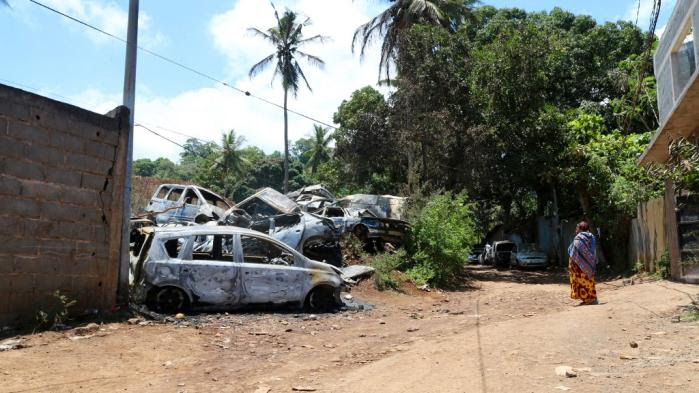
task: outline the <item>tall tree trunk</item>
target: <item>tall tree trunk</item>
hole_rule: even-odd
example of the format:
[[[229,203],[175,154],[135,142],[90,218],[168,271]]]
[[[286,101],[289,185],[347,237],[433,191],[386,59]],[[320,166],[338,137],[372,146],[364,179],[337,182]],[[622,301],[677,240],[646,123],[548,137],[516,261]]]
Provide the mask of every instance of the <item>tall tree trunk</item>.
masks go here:
[[[598,228],[592,218],[591,205],[590,201],[590,197],[588,193],[581,185],[577,187],[579,201],[583,210],[584,215],[587,220],[590,227],[591,232],[597,237],[596,245],[599,263],[603,264],[607,264],[606,258],[601,245],[601,238],[600,234],[595,230]]]
[[[284,173],[283,192],[284,194],[288,193],[288,164],[289,160],[288,153],[288,116],[287,107],[288,93],[288,89],[285,88],[284,91]]]

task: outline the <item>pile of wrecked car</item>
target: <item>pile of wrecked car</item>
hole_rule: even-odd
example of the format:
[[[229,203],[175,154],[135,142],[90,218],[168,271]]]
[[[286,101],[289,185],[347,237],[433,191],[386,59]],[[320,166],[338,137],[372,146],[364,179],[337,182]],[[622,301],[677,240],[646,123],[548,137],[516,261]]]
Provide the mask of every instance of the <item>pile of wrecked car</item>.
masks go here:
[[[394,216],[399,209],[388,210],[381,206],[342,207],[333,195],[320,185],[306,187],[286,195],[266,187],[235,205],[210,190],[190,185],[164,184],[158,187],[146,208],[146,213],[131,220],[131,262],[130,277],[135,301],[161,311],[172,312],[192,306],[236,308],[256,304],[294,304],[316,310],[323,310],[340,304],[340,292],[355,282],[358,277],[365,277],[374,271],[369,267],[353,267],[342,269],[341,237],[352,233],[367,244],[400,243],[409,224]]]

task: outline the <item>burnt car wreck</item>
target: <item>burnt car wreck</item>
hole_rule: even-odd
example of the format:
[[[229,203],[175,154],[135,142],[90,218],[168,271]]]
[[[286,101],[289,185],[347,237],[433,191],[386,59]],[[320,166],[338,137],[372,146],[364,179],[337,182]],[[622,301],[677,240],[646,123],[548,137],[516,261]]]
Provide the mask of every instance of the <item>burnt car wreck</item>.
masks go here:
[[[271,188],[264,188],[236,205],[227,211],[219,222],[222,225],[230,225],[253,229],[266,234],[288,245],[309,258],[327,262],[336,266],[341,266],[342,260],[339,243],[340,233],[331,220],[312,213],[301,211],[300,207],[292,200],[286,196]]]
[[[253,305],[294,305],[316,310],[325,310],[341,305],[340,291],[373,274],[373,268],[366,266],[351,266],[341,270],[343,259],[340,240],[343,235],[353,234],[368,244],[400,244],[409,224],[399,219],[378,215],[387,210],[376,206],[378,214],[367,208],[347,208],[338,206],[335,197],[320,185],[310,186],[286,195],[271,188],[264,188],[236,204],[206,189],[192,185],[162,184],[155,192],[148,205],[144,216],[134,217],[131,222],[131,254],[130,277],[133,300],[157,311],[172,312],[192,307],[203,308],[238,308]]]
[[[170,312],[184,310],[191,306],[235,309],[251,305],[271,304],[275,305],[290,304],[320,311],[329,309],[341,304],[340,293],[346,282],[342,277],[342,271],[336,267],[309,259],[290,247],[266,235],[253,230],[235,227],[203,225],[186,227],[146,227],[139,230],[143,239],[132,253],[130,275],[133,290],[132,297],[138,303],[145,303],[151,308],[159,311]]]
[[[286,195],[294,199],[303,210],[331,220],[342,236],[353,234],[367,245],[382,246],[386,243],[397,245],[402,244],[403,237],[409,226],[407,222],[401,220],[406,198],[395,197],[388,195],[351,195],[339,200],[320,184],[302,188]]]

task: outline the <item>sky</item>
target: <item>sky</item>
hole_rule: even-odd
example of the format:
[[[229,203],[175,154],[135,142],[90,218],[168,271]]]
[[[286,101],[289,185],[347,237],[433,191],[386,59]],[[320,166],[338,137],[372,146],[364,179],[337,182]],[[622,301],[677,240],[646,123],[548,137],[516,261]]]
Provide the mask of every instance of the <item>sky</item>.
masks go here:
[[[6,0],[10,7],[0,6],[0,82],[100,113],[106,113],[122,102],[125,45],[47,10],[27,0]],[[267,100],[281,104],[284,96],[278,80],[272,85],[272,68],[252,79],[247,76],[251,66],[274,51],[274,47],[246,31],[250,26],[265,30],[274,24],[273,9],[267,0],[223,0],[195,1],[141,0],[140,4],[139,45]],[[167,63],[144,52],[138,52],[135,116],[137,122],[182,145],[190,135],[208,141],[219,141],[223,132],[233,129],[246,140],[246,145],[258,146],[268,153],[283,150],[283,112],[279,108],[266,104],[205,78]],[[327,65],[322,70],[301,63],[313,91],[301,88],[297,97],[289,98],[289,108],[330,124],[339,104],[356,90],[367,85],[376,86],[378,75],[378,47],[371,47],[363,59],[351,52],[351,40],[355,29],[386,8],[388,2],[379,0],[274,0],[277,9],[282,11],[287,7],[309,18],[312,23],[304,29],[304,35],[322,34],[331,37],[330,42],[305,46],[305,51],[323,59]],[[648,26],[653,0],[633,0],[483,0],[480,4],[522,8],[528,11],[548,11],[557,6],[574,13],[591,15],[599,22],[626,20],[637,22],[644,30]],[[53,8],[91,24],[119,37],[126,37],[128,0],[36,0]],[[134,159],[166,157],[177,161],[182,148],[137,126],[134,141]],[[291,141],[310,135],[314,127],[312,120],[289,114],[289,137]],[[674,6],[675,0],[665,0],[656,30],[661,32]]]

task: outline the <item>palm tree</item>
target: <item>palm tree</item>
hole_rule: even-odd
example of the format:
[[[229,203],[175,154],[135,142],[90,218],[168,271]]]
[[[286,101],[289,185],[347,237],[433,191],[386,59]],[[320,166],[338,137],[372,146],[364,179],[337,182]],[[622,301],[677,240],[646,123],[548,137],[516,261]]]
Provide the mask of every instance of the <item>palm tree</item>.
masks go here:
[[[401,34],[417,23],[424,23],[443,27],[452,31],[469,15],[472,8],[479,0],[390,0],[393,4],[380,14],[358,28],[353,35],[352,49],[354,53],[356,43],[361,42],[360,56],[364,55],[366,48],[376,38],[383,37],[379,67],[379,80],[383,71],[385,70],[386,80],[390,80],[390,69],[391,63],[398,55],[398,41]]]
[[[317,124],[314,124],[314,134],[310,141],[310,147],[306,154],[310,156],[309,160],[307,164],[311,166],[311,174],[315,174],[319,165],[320,164],[329,160],[330,158],[330,148],[328,145],[333,138],[333,134],[329,133],[329,128],[325,128]]]
[[[303,22],[298,23],[296,13],[287,9],[281,18],[272,3],[277,24],[264,32],[256,28],[251,28],[247,30],[261,37],[270,43],[276,48],[275,52],[266,57],[251,67],[249,74],[251,78],[264,70],[276,59],[276,64],[272,80],[272,84],[276,77],[280,76],[282,80],[282,87],[284,91],[284,180],[283,189],[284,193],[288,193],[288,165],[289,159],[288,144],[288,113],[287,109],[288,93],[291,92],[296,98],[299,88],[299,82],[301,78],[308,89],[312,90],[298,62],[297,57],[303,58],[310,64],[322,69],[325,63],[322,59],[299,50],[299,47],[312,42],[325,42],[328,37],[317,35],[307,38],[303,38],[303,27],[310,25],[310,18],[306,18]]]
[[[245,141],[244,136],[237,136],[234,130],[231,130],[227,133],[223,133],[221,146],[216,154],[214,161],[210,169],[220,171],[220,178],[224,186],[227,178],[231,175],[241,175],[247,162],[240,152],[242,146]]]

